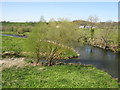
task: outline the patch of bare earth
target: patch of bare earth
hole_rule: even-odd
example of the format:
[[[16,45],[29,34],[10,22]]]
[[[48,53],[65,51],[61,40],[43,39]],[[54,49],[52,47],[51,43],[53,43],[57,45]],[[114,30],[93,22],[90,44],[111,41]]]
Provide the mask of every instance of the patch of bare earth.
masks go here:
[[[0,60],[0,70],[4,70],[5,68],[9,68],[14,66],[19,67],[24,67],[28,65],[24,60],[26,58],[6,58],[2,60]]]

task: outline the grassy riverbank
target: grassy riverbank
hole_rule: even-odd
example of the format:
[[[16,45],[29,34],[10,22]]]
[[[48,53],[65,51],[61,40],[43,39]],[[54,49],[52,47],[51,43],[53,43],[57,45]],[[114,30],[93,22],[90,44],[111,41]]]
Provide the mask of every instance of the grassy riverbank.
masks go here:
[[[90,43],[85,43],[85,44],[88,44],[95,47],[98,47],[98,48],[105,49],[105,45],[102,45],[100,40],[98,39],[98,40],[93,40],[93,42]],[[25,36],[28,36],[30,34],[30,32],[26,32],[24,34],[19,34],[15,32],[2,32],[2,34],[9,34],[9,35],[19,35],[19,36],[24,36],[25,35]],[[118,45],[115,43],[110,46],[109,46],[108,50],[114,51],[113,52],[116,52],[116,53],[119,52],[119,50],[120,48],[118,48]],[[8,40],[8,38],[7,37],[3,36],[3,42],[4,40],[10,41],[12,44],[13,42],[11,42],[11,40],[10,39]],[[15,40],[16,41],[16,40],[20,40],[18,42],[23,42],[24,41],[24,39],[20,39],[21,38]],[[13,39],[16,39],[13,37]],[[3,48],[3,51],[4,51],[4,48]],[[11,39],[12,37],[10,37]],[[16,44],[18,44],[15,42]],[[19,44],[20,44],[20,43]],[[22,43],[21,43],[22,44]],[[4,46],[4,45],[3,45]]]
[[[85,66],[79,65],[81,66],[71,65],[58,65],[50,67],[46,66],[28,66],[21,68],[11,67],[13,68],[6,69],[2,71],[2,76],[3,80],[2,82],[3,88],[118,88],[118,84],[116,80],[113,80],[111,76],[104,72],[95,68],[96,67],[89,66]]]
[[[19,53],[23,51],[23,48],[22,50],[23,46],[23,45],[26,39],[24,38],[15,37],[9,36],[2,36],[2,52],[11,51],[16,51],[14,52]]]
[[[26,38],[15,37],[9,36],[2,36],[2,53],[10,51],[14,51],[17,55],[18,56],[27,56],[27,52],[26,54],[27,51],[24,47],[26,40]],[[65,53],[60,56],[62,58],[73,57],[77,56],[77,53],[73,51],[73,50],[68,48],[62,47],[61,49],[65,51]],[[50,43],[44,42],[40,42],[44,45],[42,46],[50,45]],[[46,48],[43,47],[43,50],[46,51]],[[59,45],[58,47],[60,47]]]
[[[2,34],[14,35],[21,35],[16,32],[2,32]]]

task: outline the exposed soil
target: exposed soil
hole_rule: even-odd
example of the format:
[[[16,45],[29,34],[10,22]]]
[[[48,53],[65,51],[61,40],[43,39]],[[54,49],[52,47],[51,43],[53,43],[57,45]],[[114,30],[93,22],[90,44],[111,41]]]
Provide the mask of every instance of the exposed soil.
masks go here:
[[[2,69],[13,67],[11,66],[23,67],[29,64],[24,61],[25,58],[5,58],[1,60],[0,61],[0,70],[4,70]]]

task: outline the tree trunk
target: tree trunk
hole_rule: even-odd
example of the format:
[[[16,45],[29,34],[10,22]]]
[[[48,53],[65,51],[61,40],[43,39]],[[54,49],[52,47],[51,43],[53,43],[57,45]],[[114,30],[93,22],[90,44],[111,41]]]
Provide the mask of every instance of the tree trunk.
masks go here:
[[[39,59],[37,59],[36,63],[38,64],[39,63]]]
[[[52,60],[49,60],[48,66],[52,66]]]

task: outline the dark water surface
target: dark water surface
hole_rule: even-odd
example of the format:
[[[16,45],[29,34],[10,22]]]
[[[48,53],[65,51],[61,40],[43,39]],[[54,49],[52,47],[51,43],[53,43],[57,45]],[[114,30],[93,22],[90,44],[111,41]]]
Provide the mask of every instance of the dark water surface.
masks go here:
[[[21,36],[17,35],[5,34],[0,34],[0,35],[4,36],[8,36],[17,37],[26,38],[26,36]]]
[[[61,60],[62,62],[69,63],[79,63],[87,65],[87,64],[91,64],[99,69],[103,70],[107,72],[112,76],[115,78],[118,78],[118,59],[120,59],[118,56],[118,53],[115,53],[111,51],[107,51],[103,49],[87,45],[81,45],[83,46],[78,46],[75,48],[76,50],[80,55],[78,59],[77,58],[75,59]]]

